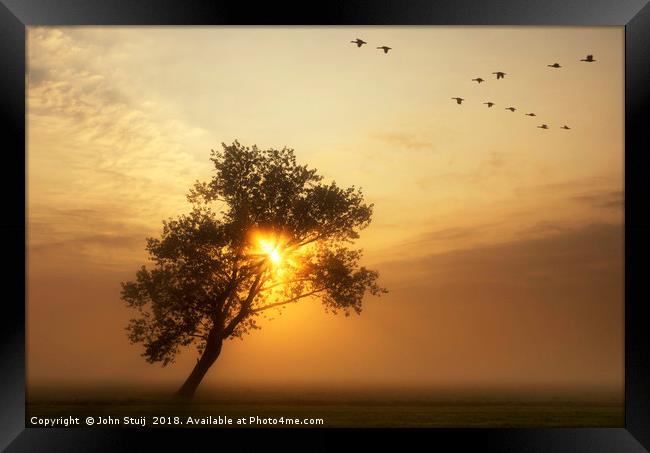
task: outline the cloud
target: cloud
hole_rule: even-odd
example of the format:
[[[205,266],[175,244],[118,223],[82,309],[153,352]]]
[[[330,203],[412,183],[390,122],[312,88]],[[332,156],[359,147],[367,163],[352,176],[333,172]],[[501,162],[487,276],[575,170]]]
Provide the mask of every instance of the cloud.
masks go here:
[[[99,30],[40,28],[29,28],[28,39],[27,112],[29,182],[28,195],[30,248],[33,253],[60,253],[62,259],[93,259],[103,266],[109,261],[117,263],[120,259],[116,250],[135,246],[142,251],[144,235],[160,225],[160,219],[177,214],[186,207],[185,193],[199,174],[198,168],[195,155],[189,151],[201,138],[202,131],[175,118],[175,113],[154,98],[147,98],[140,90],[141,83],[128,61],[142,51],[130,41],[117,43],[119,36],[129,30]],[[204,156],[207,165],[207,147]]]
[[[371,137],[392,146],[396,146],[412,150],[435,150],[435,145],[430,141],[418,139],[416,135],[404,133],[379,133],[371,135],[373,136]]]
[[[477,228],[469,228],[454,227],[435,231],[429,234],[424,238],[420,239],[424,241],[431,240],[437,241],[440,240],[458,239],[468,237],[477,232]]]
[[[615,183],[620,182],[620,180],[601,176],[594,176],[590,177],[573,179],[550,183],[515,187],[514,192],[519,195],[525,195],[531,193],[550,195],[559,195],[564,194],[578,190],[595,190],[604,186],[611,186]]]
[[[555,222],[549,221],[539,221],[533,225],[524,228],[518,231],[518,234],[529,237],[530,236],[546,236],[550,234],[565,233],[571,231],[571,228],[563,224]]]
[[[117,38],[123,29],[104,33],[66,29],[36,28],[29,32],[28,85],[28,129],[36,135],[53,134],[64,130],[67,145],[74,145],[73,158],[93,169],[108,169],[128,175],[148,170],[159,170],[162,175],[195,165],[193,154],[187,152],[182,145],[188,137],[194,137],[203,131],[175,119],[153,99],[143,99],[139,88],[142,82],[136,78],[128,62],[124,60],[124,54],[136,56],[125,52],[129,47],[115,45],[106,35]]]
[[[548,222],[542,222],[526,230],[528,233],[543,232],[544,237],[530,237],[489,245],[483,245],[407,260],[398,260],[376,265],[381,272],[392,280],[418,276],[411,281],[417,286],[421,284],[443,286],[456,282],[466,287],[474,286],[478,289],[485,282],[485,289],[502,292],[508,288],[523,288],[536,289],[545,293],[560,291],[562,286],[581,285],[587,281],[601,288],[606,281],[617,287],[622,283],[616,280],[622,274],[623,225],[605,224],[595,224],[574,228],[565,227]],[[462,236],[473,233],[469,231],[451,231],[439,230],[422,236],[423,238],[450,235]]]
[[[507,163],[506,157],[505,153],[501,152],[492,151],[487,158],[480,162],[479,167],[478,165],[477,173],[490,173],[496,170],[503,168]]]
[[[500,151],[489,151],[482,159],[475,162],[471,162],[466,166],[467,170],[446,172],[436,175],[428,175],[427,177],[418,179],[417,183],[420,188],[426,190],[430,190],[434,185],[443,181],[447,184],[456,184],[461,183],[465,185],[476,185],[480,186],[489,183],[495,183],[502,184],[505,179],[512,178],[518,178],[522,173],[522,169],[516,166],[525,164],[521,162],[515,162],[515,158],[511,154]]]
[[[412,240],[407,243],[411,245],[421,245],[433,241],[450,241],[462,239],[476,238],[489,229],[495,226],[499,225],[499,223],[490,223],[473,226],[463,227],[454,227],[435,230],[423,234]]]
[[[133,219],[133,210],[122,207],[105,204],[92,208],[66,208],[38,207],[30,212],[27,231],[28,235],[27,246],[28,259],[30,263],[30,270],[38,270],[58,274],[70,268],[101,269],[113,268],[118,269],[131,266],[134,261],[144,256],[145,238],[156,235],[161,223],[143,224]]]
[[[33,252],[38,252],[70,246],[76,248],[90,246],[97,246],[109,248],[125,248],[132,249],[138,246],[142,248],[144,245],[144,237],[140,235],[132,235],[124,236],[109,234],[97,234],[93,235],[77,237],[68,240],[34,245],[29,249]]]
[[[394,312],[392,329],[407,337],[412,332],[418,332],[413,345],[428,344],[432,350],[439,344],[444,352],[429,356],[430,372],[435,376],[436,369],[448,367],[454,372],[471,374],[480,382],[503,378],[524,381],[551,379],[557,381],[621,383],[623,371],[623,226],[600,223],[559,231],[541,238],[529,238],[430,255],[418,259],[405,258],[377,264],[381,283],[390,290],[383,303],[391,307],[399,304],[399,313]]]
[[[602,191],[600,192],[595,192],[574,196],[573,199],[579,202],[584,203],[596,208],[615,209],[621,209],[624,205],[624,191]]]

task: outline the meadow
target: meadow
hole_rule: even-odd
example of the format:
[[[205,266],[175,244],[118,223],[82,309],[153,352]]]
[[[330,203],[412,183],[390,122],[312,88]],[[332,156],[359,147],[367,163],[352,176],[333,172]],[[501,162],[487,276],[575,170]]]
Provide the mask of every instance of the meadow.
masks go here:
[[[330,389],[231,389],[203,392],[190,402],[177,401],[167,393],[151,390],[147,393],[134,391],[57,391],[51,389],[28,393],[26,412],[26,426],[33,426],[30,418],[80,417],[82,428],[86,417],[118,420],[112,427],[142,427],[138,421],[144,417],[146,427],[198,427],[202,428],[245,427],[286,428],[369,427],[620,427],[624,425],[624,405],[614,397],[581,395],[525,395],[473,393],[446,394],[422,391],[359,390],[337,391]],[[135,423],[128,425],[124,424],[124,417],[132,417]],[[305,419],[322,419],[322,423],[312,422],[303,423]],[[239,419],[245,420],[244,424],[236,424]],[[231,425],[224,423],[229,417]]]

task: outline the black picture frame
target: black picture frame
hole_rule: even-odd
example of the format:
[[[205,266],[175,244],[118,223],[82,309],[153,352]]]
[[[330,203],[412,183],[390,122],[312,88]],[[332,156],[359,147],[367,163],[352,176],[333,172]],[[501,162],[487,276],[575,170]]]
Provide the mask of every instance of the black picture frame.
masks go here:
[[[165,449],[186,449],[198,441],[219,450],[227,442],[246,450],[275,447],[305,451],[325,451],[353,447],[408,448],[410,443],[436,451],[443,445],[453,445],[451,451],[536,452],[643,452],[650,447],[650,345],[646,329],[645,302],[650,300],[643,263],[650,254],[650,215],[645,195],[648,184],[648,146],[644,142],[650,78],[650,7],[647,0],[510,0],[390,1],[351,1],[292,4],[172,0],[91,1],[87,0],[0,0],[0,114],[2,118],[5,170],[0,182],[5,205],[0,225],[5,238],[3,287],[11,289],[4,299],[2,339],[2,385],[0,389],[0,447],[12,451],[118,451]],[[59,429],[25,428],[25,350],[26,252],[21,243],[26,236],[25,173],[25,47],[26,25],[200,25],[548,25],[589,26],[610,25],[625,26],[625,427],[619,428],[478,429],[384,429],[248,430],[130,430],[89,428]]]

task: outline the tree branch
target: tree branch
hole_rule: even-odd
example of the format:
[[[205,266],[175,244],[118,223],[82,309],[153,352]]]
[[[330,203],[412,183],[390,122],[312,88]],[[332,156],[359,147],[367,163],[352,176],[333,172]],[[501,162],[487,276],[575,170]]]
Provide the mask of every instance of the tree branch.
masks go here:
[[[288,304],[296,301],[302,298],[308,297],[317,293],[323,291],[327,289],[327,287],[324,287],[301,295],[285,301],[281,302],[274,303],[263,306],[251,311],[251,313],[255,313],[271,308],[279,306]]]
[[[305,239],[305,240],[296,244],[291,245],[289,248],[294,249],[302,247],[308,244],[316,241],[322,238],[326,237],[326,235],[324,234],[317,234],[317,235],[309,239]]]
[[[249,291],[248,295],[246,299],[242,304],[241,308],[238,314],[229,322],[228,326],[224,329],[222,337],[224,339],[231,335],[237,326],[250,312],[250,305],[257,294],[260,287],[262,283],[262,276],[264,272],[262,270],[257,276],[254,282]]]
[[[259,292],[267,291],[268,290],[278,286],[295,283],[303,281],[309,281],[314,280],[311,278],[299,278],[301,279],[297,279],[288,281],[284,281],[273,284],[264,288],[261,288]]]
[[[249,270],[257,268],[264,265],[267,261],[267,260],[266,256],[265,258],[261,259],[254,264],[244,265],[240,267],[240,270]]]
[[[216,314],[226,315],[225,310],[223,310],[224,306],[228,301],[231,297],[233,293],[236,289],[238,284],[237,269],[234,269],[232,274],[229,278],[227,286],[223,293],[219,295],[216,301]]]

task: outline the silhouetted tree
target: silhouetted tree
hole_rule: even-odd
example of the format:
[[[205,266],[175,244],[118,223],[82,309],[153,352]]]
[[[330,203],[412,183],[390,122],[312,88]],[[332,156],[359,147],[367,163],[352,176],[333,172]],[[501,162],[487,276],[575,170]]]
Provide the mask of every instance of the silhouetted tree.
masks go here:
[[[373,204],[364,204],[361,190],[353,188],[341,189],[335,183],[325,184],[315,170],[297,164],[293,150],[246,148],[236,141],[231,145],[223,145],[223,152],[211,151],[216,174],[209,182],[196,182],[187,197],[193,208],[190,213],[164,222],[160,239],[148,238],[146,248],[153,265],[150,269],[144,266],[137,272],[135,281],[123,282],[121,296],[128,306],[138,310],[138,317],[131,320],[127,328],[130,342],[144,344],[144,356],[149,363],[162,362],[163,366],[172,362],[182,346],[195,345],[200,353],[197,363],[177,394],[183,397],[192,397],[205,374],[220,354],[224,340],[241,336],[258,326],[259,317],[309,297],[319,298],[328,312],[361,313],[363,296],[367,293],[378,295],[386,291],[377,284],[378,273],[358,265],[362,252],[346,248],[371,221]]]

